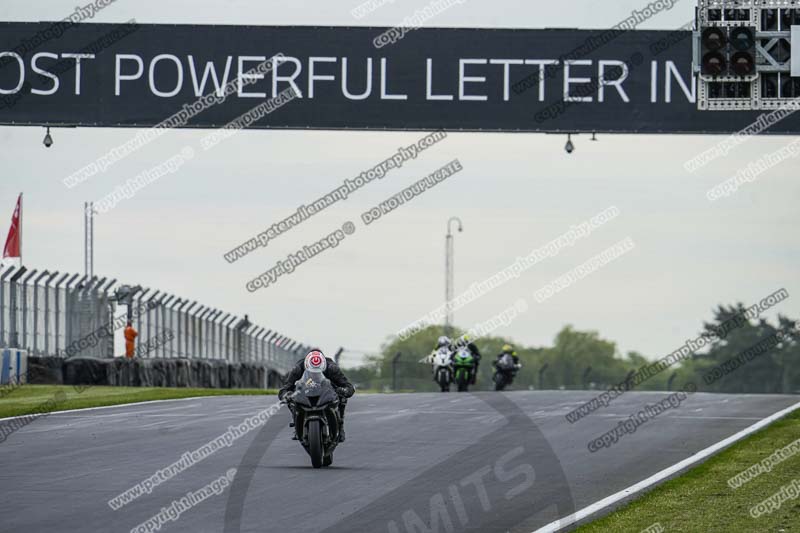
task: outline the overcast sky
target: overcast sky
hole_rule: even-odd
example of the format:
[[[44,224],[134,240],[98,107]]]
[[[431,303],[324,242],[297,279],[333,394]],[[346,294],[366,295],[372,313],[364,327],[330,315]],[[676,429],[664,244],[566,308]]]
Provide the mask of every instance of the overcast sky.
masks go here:
[[[714,136],[601,136],[599,143],[577,136],[575,153],[568,157],[563,148],[566,138],[556,135],[455,133],[382,181],[376,182],[231,266],[221,254],[393,153],[399,146],[414,143],[422,133],[267,131],[247,131],[195,159],[97,218],[95,270],[98,274],[171,292],[238,314],[248,314],[254,322],[333,352],[339,345],[355,351],[376,351],[385,338],[442,303],[444,292],[444,236],[448,217],[460,216],[465,230],[456,236],[456,294],[613,204],[621,215],[575,245],[456,312],[456,323],[465,328],[498,314],[522,296],[531,305],[527,312],[496,332],[525,345],[549,345],[564,324],[598,331],[624,351],[637,350],[650,357],[665,355],[696,334],[717,303],[752,303],[784,286],[792,296],[775,309],[800,318],[798,275],[799,182],[797,158],[782,163],[729,197],[710,203],[704,192],[760,156],[785,146],[792,137],[763,137],[750,140],[727,156],[690,175],[682,163],[722,139]],[[82,202],[100,199],[126,180],[172,156],[186,144],[198,144],[203,131],[175,131],[77,188],[67,190],[60,180],[134,134],[128,129],[55,129],[52,149],[42,147],[43,128],[0,127],[0,231],[4,239],[17,193],[25,191],[24,252],[27,266],[78,272],[83,268]],[[425,0],[395,0],[359,21],[349,14],[360,1],[185,1],[119,0],[95,17],[94,22],[122,22],[291,25],[393,25],[429,3]],[[466,1],[430,21],[431,26],[478,27],[612,27],[645,1],[547,3],[525,0]],[[248,294],[243,284],[287,255],[347,222],[359,223],[356,233],[265,290]],[[359,222],[358,215],[456,157],[465,170],[367,228]],[[626,236],[635,241],[635,249],[543,303],[535,302],[533,292]],[[2,0],[0,20],[35,21],[61,19],[74,11],[76,0]],[[684,0],[645,24],[642,28],[675,29],[692,17],[694,2]]]

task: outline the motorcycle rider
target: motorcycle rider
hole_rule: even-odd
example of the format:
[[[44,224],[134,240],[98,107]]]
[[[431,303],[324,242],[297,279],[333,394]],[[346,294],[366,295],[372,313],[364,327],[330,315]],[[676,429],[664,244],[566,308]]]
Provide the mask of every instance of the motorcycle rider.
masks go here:
[[[429,355],[419,361],[419,362],[423,362],[433,364],[436,355],[439,350],[443,348],[447,349],[449,354],[452,360],[453,348],[452,342],[449,337],[445,336],[440,336],[437,340],[436,346]]]
[[[437,341],[437,345],[433,352],[434,353],[440,349],[444,347],[453,352],[453,346],[452,342],[450,338],[446,336],[440,336]]]
[[[452,342],[450,338],[446,336],[440,336],[437,340],[436,348],[426,357],[418,362],[423,363],[431,364],[432,377],[435,382],[437,381],[437,369],[438,367],[436,357],[440,349],[445,349],[447,352],[449,360],[452,365],[453,355],[454,354]],[[451,367],[451,380],[452,378],[452,366]]]
[[[472,355],[474,362],[474,366],[471,379],[471,384],[475,386],[478,370],[479,364],[481,359],[481,355],[477,346],[473,343],[468,335],[464,334],[460,339],[466,346]]]
[[[323,374],[333,385],[340,399],[338,406],[341,422],[341,426],[339,434],[339,442],[345,442],[345,436],[343,427],[345,410],[347,399],[354,395],[355,389],[333,359],[327,357],[318,349],[313,349],[303,358],[297,361],[296,365],[285,376],[283,385],[278,394],[280,400],[286,402],[292,414],[292,422],[289,427],[295,427],[296,415],[295,408],[289,396],[295,389],[295,382],[301,379],[305,370],[307,359],[324,357],[326,361],[326,366]],[[296,429],[292,440],[298,440]]]
[[[514,368],[511,372],[512,378],[521,367],[519,363],[519,359],[512,345],[506,344],[502,348],[502,352],[497,355],[493,365],[498,372],[508,372],[501,369],[498,365],[499,361],[507,354],[512,356],[514,364]]]
[[[456,351],[461,348],[465,348],[466,347],[472,356],[473,360],[473,366],[470,375],[470,384],[475,385],[476,381],[479,364],[481,357],[480,353],[476,345],[470,341],[469,336],[465,334],[458,339],[455,344],[455,348],[450,360],[454,360]]]

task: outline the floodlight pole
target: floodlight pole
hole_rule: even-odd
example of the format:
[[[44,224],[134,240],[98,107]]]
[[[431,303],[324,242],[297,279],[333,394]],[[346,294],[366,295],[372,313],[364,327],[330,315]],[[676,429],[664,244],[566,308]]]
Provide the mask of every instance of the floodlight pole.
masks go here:
[[[94,241],[94,213],[93,202],[84,202],[84,252],[85,274],[90,280],[93,276]]]
[[[453,316],[452,303],[454,296],[454,246],[453,235],[451,229],[451,224],[457,221],[457,227],[459,232],[463,231],[462,221],[457,217],[451,217],[447,223],[445,269],[446,269],[445,280],[446,288],[445,301],[446,311],[444,329],[445,335],[450,335],[452,331]]]

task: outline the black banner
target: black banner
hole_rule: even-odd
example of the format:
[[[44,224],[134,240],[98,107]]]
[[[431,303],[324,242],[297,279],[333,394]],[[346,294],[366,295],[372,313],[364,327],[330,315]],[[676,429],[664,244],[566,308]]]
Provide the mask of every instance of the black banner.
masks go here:
[[[396,40],[388,28],[223,26],[108,24],[81,24],[41,23],[0,23],[0,124],[30,125],[223,127],[260,105],[260,109],[236,123],[238,127],[277,128],[579,132],[696,133],[733,133],[755,121],[759,112],[697,111],[692,71],[690,31],[417,29]],[[800,114],[785,117],[767,130],[767,134],[800,132]]]

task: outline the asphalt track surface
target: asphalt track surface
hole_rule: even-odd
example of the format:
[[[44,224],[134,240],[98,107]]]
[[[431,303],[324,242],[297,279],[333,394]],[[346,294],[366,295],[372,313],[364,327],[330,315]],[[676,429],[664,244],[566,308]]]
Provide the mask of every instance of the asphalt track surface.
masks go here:
[[[541,392],[357,395],[349,403],[346,426],[348,440],[336,450],[332,468],[314,470],[302,447],[291,439],[285,406],[265,424],[116,511],[110,508],[108,500],[225,432],[231,426],[276,402],[274,397],[217,397],[115,407],[90,411],[54,414],[37,420],[7,437],[0,445],[0,532],[128,532],[192,490],[196,491],[234,467],[238,470],[231,485],[153,531],[180,532],[380,532],[395,533],[432,531],[529,532],[625,488],[797,402],[797,396],[693,394],[677,408],[662,413],[609,447],[591,454],[586,445],[636,411],[665,397],[666,393],[630,392],[589,416],[570,425],[563,415],[593,396],[593,392],[545,391]]]

